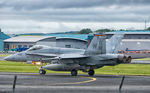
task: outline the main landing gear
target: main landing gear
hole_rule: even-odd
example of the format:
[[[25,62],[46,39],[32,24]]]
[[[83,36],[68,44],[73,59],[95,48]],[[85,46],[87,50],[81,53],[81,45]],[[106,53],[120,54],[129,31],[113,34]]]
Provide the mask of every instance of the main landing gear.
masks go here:
[[[71,72],[72,77],[73,76],[77,76],[78,72],[76,69],[73,69]]]
[[[78,75],[78,71],[75,69],[74,68],[71,72],[72,77],[73,76],[77,76]],[[90,69],[88,72],[89,77],[90,76],[94,76],[95,72],[93,69]]]
[[[89,76],[94,76],[95,72],[93,69],[90,69],[88,72]]]

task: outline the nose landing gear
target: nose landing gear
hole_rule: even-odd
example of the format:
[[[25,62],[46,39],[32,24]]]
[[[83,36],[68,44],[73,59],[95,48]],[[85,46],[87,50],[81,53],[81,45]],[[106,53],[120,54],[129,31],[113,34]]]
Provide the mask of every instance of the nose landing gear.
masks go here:
[[[45,75],[46,73],[47,72],[43,69],[40,69],[39,72],[42,76],[42,74]]]
[[[43,63],[41,63],[41,67],[39,71],[39,72],[41,75],[45,75],[46,73],[46,72],[43,67]]]

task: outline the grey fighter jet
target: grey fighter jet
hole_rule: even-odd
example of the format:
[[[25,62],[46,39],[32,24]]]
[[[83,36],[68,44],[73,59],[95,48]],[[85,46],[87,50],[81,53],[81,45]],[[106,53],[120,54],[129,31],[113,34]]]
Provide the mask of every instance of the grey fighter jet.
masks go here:
[[[104,34],[95,34],[89,46],[86,50],[82,49],[61,48],[55,47],[51,47],[40,45],[36,45],[26,51],[14,54],[15,55],[11,55],[5,58],[5,60],[12,61],[17,61],[19,62],[24,61],[28,63],[32,63],[32,61],[37,61],[50,63],[45,66],[40,65],[42,66],[41,67],[39,71],[40,74],[46,74],[46,73],[45,69],[57,71],[71,71],[71,75],[73,76],[77,76],[78,72],[78,70],[82,70],[84,72],[88,72],[89,76],[93,76],[95,72],[94,73],[94,69],[100,68],[104,66],[113,66],[122,63],[126,63],[130,62],[131,58],[132,57],[123,54],[119,54],[117,53],[117,49],[123,37],[124,36],[119,34],[112,36],[111,40],[110,38],[107,44],[106,43],[106,38]]]

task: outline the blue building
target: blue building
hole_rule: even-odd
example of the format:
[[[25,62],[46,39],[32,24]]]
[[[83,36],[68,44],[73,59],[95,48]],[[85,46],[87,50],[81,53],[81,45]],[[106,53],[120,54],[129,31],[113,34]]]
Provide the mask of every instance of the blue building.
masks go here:
[[[1,33],[1,28],[0,31],[0,51],[4,51],[4,44],[3,40],[10,38],[11,37],[7,35],[2,32]]]
[[[72,38],[84,40],[88,40],[89,35],[90,36],[94,36],[91,34],[92,35],[88,34],[46,34],[46,36],[53,36],[63,38]]]

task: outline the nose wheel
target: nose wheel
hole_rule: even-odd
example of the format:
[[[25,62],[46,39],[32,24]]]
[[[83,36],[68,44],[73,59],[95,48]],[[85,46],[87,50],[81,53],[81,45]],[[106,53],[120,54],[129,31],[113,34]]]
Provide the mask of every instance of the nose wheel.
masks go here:
[[[39,72],[40,74],[45,75],[46,73],[47,72],[43,69],[40,69]]]
[[[43,63],[41,63],[41,67],[39,71],[39,72],[41,75],[45,75],[46,73],[46,72],[43,67]]]

